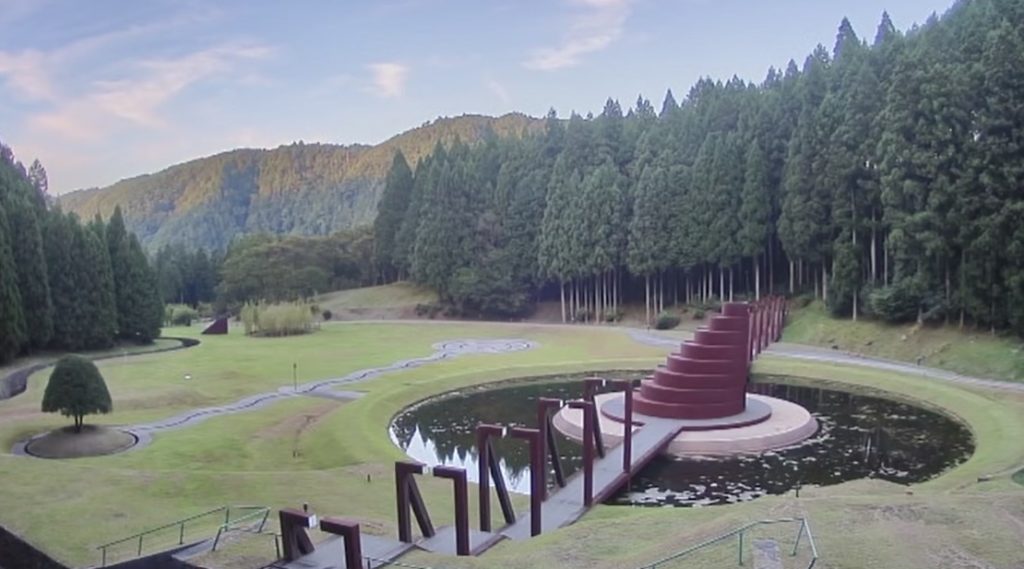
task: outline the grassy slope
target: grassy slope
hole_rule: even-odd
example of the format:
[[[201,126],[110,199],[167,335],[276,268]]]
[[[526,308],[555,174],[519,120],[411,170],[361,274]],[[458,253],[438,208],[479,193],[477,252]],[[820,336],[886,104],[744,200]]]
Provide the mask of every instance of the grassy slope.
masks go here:
[[[921,327],[910,325],[889,325],[867,320],[855,322],[830,318],[819,303],[815,303],[792,313],[786,327],[783,341],[822,346],[878,357],[911,362],[923,357],[922,364],[978,377],[1024,381],[1024,346],[1019,338],[995,336],[987,332],[962,331],[953,326]]]
[[[383,354],[357,350],[335,359],[334,351],[365,336],[379,350],[410,358],[436,337],[524,337],[539,341],[542,347],[529,353],[469,356],[384,377],[360,386],[369,393],[361,400],[339,406],[320,400],[297,399],[255,412],[222,418],[159,437],[151,447],[119,456],[54,463],[0,455],[0,520],[68,561],[79,564],[96,562],[91,545],[225,503],[259,503],[278,507],[306,502],[322,513],[354,516],[363,520],[365,532],[394,534],[393,491],[389,465],[402,454],[389,442],[385,428],[394,412],[424,396],[468,384],[556,371],[651,366],[659,360],[662,351],[635,345],[617,331],[605,328],[557,328],[526,325],[448,324],[349,324],[326,328],[320,334],[300,339],[262,340],[229,337],[205,345],[213,354],[190,351],[141,358],[135,376],[160,378],[164,367],[215,360],[226,369],[242,364],[229,355],[246,354],[268,366],[275,361],[286,366],[295,350],[310,349],[309,356],[329,359],[338,370],[365,367]],[[864,480],[821,489],[806,489],[801,498],[771,497],[725,508],[671,509],[600,507],[575,526],[523,543],[504,543],[481,559],[452,559],[420,554],[410,560],[448,567],[609,567],[633,567],[753,519],[793,514],[810,514],[826,567],[935,567],[954,559],[982,558],[998,568],[1024,564],[1019,522],[1024,519],[1024,494],[1009,475],[1024,459],[1024,441],[1012,434],[1024,432],[1024,396],[989,392],[884,372],[766,358],[758,363],[755,371],[882,388],[944,408],[970,422],[979,449],[969,462],[907,494],[901,486]],[[436,522],[448,522],[450,487],[425,478],[422,488]],[[694,562],[693,567],[713,566],[717,550]],[[978,485],[976,477],[1001,472],[994,481]],[[240,389],[247,380],[216,376]],[[10,415],[12,402],[0,405],[0,420]],[[317,418],[309,427],[294,418],[308,414]],[[159,402],[163,396],[156,388],[150,402]],[[48,417],[51,425],[62,424],[59,417]],[[267,378],[253,381],[265,387]]]
[[[318,306],[322,309],[329,309],[336,312],[344,310],[363,309],[385,309],[415,307],[416,305],[437,302],[437,293],[429,289],[405,282],[400,282],[392,284],[344,290],[320,295],[317,299]]]

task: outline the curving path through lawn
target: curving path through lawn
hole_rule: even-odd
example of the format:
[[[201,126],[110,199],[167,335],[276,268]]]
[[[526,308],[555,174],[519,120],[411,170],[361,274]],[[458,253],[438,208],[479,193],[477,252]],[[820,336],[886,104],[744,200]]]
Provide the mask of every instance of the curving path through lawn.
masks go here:
[[[119,427],[137,437],[138,443],[128,450],[139,449],[151,442],[153,434],[194,425],[214,417],[254,410],[291,397],[300,396],[314,396],[351,399],[359,396],[354,393],[341,393],[333,391],[336,387],[358,383],[387,373],[419,367],[431,363],[471,354],[500,354],[524,351],[537,347],[537,343],[529,340],[513,339],[475,340],[468,339],[441,342],[433,345],[434,352],[427,356],[403,360],[381,367],[359,370],[338,378],[324,379],[293,386],[282,387],[275,391],[255,394],[227,404],[195,409],[155,422]],[[24,449],[32,438],[15,444],[11,453],[22,456],[30,456]]]

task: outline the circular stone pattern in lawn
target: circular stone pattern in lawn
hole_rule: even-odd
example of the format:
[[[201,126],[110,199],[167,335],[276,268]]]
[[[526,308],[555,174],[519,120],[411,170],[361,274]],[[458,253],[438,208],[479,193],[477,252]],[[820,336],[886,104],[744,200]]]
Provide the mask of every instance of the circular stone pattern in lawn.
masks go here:
[[[768,494],[782,494],[802,486],[826,486],[860,478],[875,478],[902,484],[922,483],[967,460],[975,449],[970,429],[946,415],[890,397],[886,392],[871,390],[844,391],[837,385],[814,387],[795,385],[782,378],[767,378],[753,387],[760,394],[797,404],[811,413],[819,428],[812,437],[799,444],[760,453],[731,457],[659,456],[633,478],[632,487],[609,498],[609,504],[652,506],[697,506],[742,502]],[[584,375],[537,378],[480,386],[443,394],[410,407],[394,418],[391,427],[392,440],[412,458],[426,464],[465,467],[470,481],[477,479],[475,428],[478,423],[535,425],[537,397],[571,399],[581,397]],[[525,493],[529,489],[528,454],[522,442],[502,439],[493,441],[508,488]],[[557,443],[567,474],[578,470],[581,463],[581,445],[556,432]],[[614,372],[595,374],[606,377],[639,379],[645,372]]]
[[[111,427],[92,425],[84,425],[80,433],[76,433],[73,426],[62,428],[34,437],[25,444],[24,452],[35,457],[53,459],[65,459],[109,455],[124,451],[134,446],[138,441],[136,435]]]

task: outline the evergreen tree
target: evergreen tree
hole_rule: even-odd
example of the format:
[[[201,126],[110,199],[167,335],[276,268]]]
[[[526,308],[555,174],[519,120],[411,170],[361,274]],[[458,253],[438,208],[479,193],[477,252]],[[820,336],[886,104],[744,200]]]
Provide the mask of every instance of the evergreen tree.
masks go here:
[[[17,283],[15,262],[11,247],[12,237],[5,212],[2,204],[0,204],[0,363],[8,361],[18,354],[28,339],[25,326],[25,317],[22,309],[20,292]]]
[[[28,338],[28,349],[41,349],[47,345],[53,333],[53,316],[39,218],[47,213],[32,204],[36,192],[21,175],[7,164],[0,162],[0,204],[5,204],[11,238],[10,242],[25,321],[25,327]]]
[[[374,261],[385,283],[400,278],[398,271],[399,264],[396,260],[396,240],[411,199],[413,188],[413,175],[401,151],[397,151],[385,182],[385,186],[378,207],[378,214],[374,222]]]

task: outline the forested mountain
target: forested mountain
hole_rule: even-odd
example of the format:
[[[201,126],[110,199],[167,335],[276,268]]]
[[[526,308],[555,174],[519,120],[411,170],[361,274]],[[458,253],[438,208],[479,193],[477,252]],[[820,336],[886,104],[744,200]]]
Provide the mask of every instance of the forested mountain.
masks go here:
[[[0,143],[0,365],[17,355],[45,348],[69,351],[110,347],[117,338],[147,344],[159,335],[163,314],[157,278],[138,240],[126,230],[120,211],[116,208],[108,222],[98,217],[84,225],[75,214],[49,207],[45,171],[37,160],[27,172],[8,147]]]
[[[873,314],[889,320],[955,320],[1024,332],[1024,0],[961,0],[946,14],[904,33],[895,29],[887,15],[867,42],[844,19],[833,47],[818,46],[803,63],[770,70],[764,82],[700,80],[679,103],[669,91],[659,112],[642,96],[627,113],[612,99],[597,117],[573,115],[567,123],[549,116],[542,133],[519,140],[492,140],[482,145],[438,145],[427,158],[397,156],[388,177],[375,229],[376,269],[384,279],[407,277],[438,289],[445,301],[466,311],[516,315],[546,288],[562,301],[565,319],[613,318],[624,296],[645,298],[652,313],[675,299],[708,302],[772,290],[814,292],[837,315]]]
[[[60,198],[61,206],[87,219],[97,214],[109,217],[116,206],[121,206],[127,226],[152,252],[164,245],[176,243],[222,251],[237,234],[252,233],[323,235],[372,223],[385,176],[397,149],[414,161],[430,152],[437,142],[449,144],[458,139],[471,144],[488,136],[519,137],[539,128],[540,121],[521,114],[509,114],[497,118],[474,115],[440,119],[394,137],[376,146],[355,145],[349,146],[298,143],[271,150],[240,149],[170,167],[158,173],[124,180],[106,188],[73,192]]]

